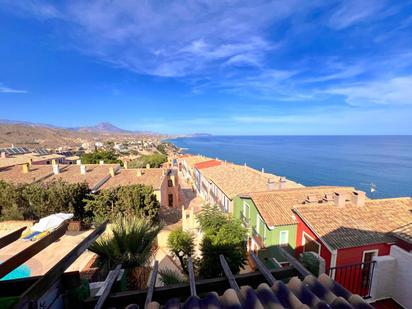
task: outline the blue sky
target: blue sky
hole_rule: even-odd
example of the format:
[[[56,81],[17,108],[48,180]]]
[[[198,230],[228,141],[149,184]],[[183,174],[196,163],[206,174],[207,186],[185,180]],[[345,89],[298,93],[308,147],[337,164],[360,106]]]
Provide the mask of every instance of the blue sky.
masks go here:
[[[412,134],[412,1],[315,1],[221,1],[79,1],[8,1],[0,0],[0,119],[22,120],[71,127],[107,121],[126,129],[149,130],[167,133],[263,134]]]

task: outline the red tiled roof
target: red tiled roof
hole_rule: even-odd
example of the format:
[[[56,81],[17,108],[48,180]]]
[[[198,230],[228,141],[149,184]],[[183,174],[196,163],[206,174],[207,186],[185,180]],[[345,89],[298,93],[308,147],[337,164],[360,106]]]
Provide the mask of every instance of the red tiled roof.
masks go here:
[[[195,164],[194,167],[199,170],[202,169],[217,166],[222,164],[222,162],[218,160],[211,160],[207,161],[201,162]]]

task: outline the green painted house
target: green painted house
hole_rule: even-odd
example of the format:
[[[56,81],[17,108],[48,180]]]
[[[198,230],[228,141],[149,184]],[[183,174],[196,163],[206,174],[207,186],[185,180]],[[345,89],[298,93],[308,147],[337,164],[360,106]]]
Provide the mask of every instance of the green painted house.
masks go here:
[[[282,245],[286,249],[293,255],[296,245],[297,222],[293,219],[293,215],[291,211],[290,219],[279,222],[275,222],[268,216],[267,211],[262,210],[261,200],[255,201],[253,197],[256,194],[262,195],[263,191],[259,193],[253,193],[246,196],[239,196],[234,199],[234,217],[241,219],[245,227],[247,227],[249,231],[248,249],[257,252],[259,257],[266,262],[269,266],[276,267],[270,258],[274,258],[281,263],[286,261],[283,255],[279,251],[276,246]]]
[[[351,187],[341,187],[319,186],[317,187],[311,187],[291,188],[250,193],[237,196],[234,200],[233,214],[235,218],[239,218],[249,230],[248,249],[257,252],[259,256],[271,266],[272,258],[274,258],[281,263],[286,261],[277,246],[283,246],[293,255],[296,248],[297,236],[297,226],[298,222],[292,210],[296,206],[304,204],[312,204],[326,203],[330,202],[330,197],[337,189],[342,190],[355,190]]]

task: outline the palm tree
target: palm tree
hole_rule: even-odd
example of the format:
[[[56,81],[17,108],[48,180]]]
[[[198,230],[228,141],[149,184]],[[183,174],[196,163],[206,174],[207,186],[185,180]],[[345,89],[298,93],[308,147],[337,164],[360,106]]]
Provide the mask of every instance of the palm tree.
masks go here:
[[[146,274],[147,270],[146,266],[150,264],[154,257],[157,249],[156,242],[157,236],[163,226],[155,224],[149,224],[145,219],[134,217],[119,217],[112,226],[112,235],[103,236],[90,246],[90,250],[98,254],[102,269],[106,271],[113,269],[116,265],[121,264],[126,269],[129,285],[133,287],[137,287],[141,278],[136,278],[141,276],[142,272]]]

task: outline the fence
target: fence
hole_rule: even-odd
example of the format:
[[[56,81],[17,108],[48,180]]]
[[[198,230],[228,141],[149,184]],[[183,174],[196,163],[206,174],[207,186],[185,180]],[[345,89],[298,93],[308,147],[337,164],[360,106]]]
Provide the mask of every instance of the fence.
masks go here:
[[[331,267],[329,270],[329,276],[337,282],[353,293],[358,294],[364,298],[370,298],[370,289],[374,271],[376,261],[371,261],[362,263]]]

